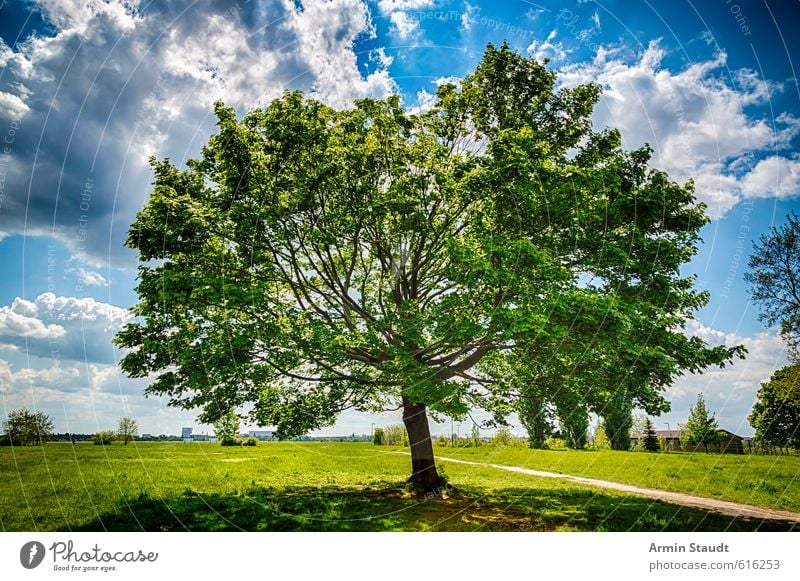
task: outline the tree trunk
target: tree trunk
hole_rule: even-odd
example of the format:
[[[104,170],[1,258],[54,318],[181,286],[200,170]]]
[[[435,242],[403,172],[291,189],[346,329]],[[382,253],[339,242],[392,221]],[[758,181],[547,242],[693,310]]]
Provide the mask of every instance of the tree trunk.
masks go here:
[[[413,404],[407,397],[403,396],[403,420],[408,434],[412,460],[412,474],[409,481],[418,493],[444,492],[445,481],[438,475],[435,464],[432,444],[425,406],[421,404]]]

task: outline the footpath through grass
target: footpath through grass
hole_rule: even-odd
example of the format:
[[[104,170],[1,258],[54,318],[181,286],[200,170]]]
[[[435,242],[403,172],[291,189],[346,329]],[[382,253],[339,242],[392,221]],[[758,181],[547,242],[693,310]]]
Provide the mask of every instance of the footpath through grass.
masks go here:
[[[439,456],[488,463],[514,466],[611,481],[647,488],[660,489],[752,505],[800,512],[800,456],[774,456],[694,453],[655,453],[602,450],[535,450],[519,447],[501,447],[481,446],[476,448],[436,448],[435,453]]]
[[[7,531],[100,530],[133,531],[349,531],[660,531],[791,530],[798,525],[729,517],[551,479],[544,479],[487,468],[445,463],[447,476],[456,488],[443,499],[418,498],[403,485],[410,469],[410,458],[393,448],[354,443],[267,443],[251,448],[229,448],[208,444],[157,443],[105,446],[53,444],[42,447],[0,448],[0,529]],[[439,454],[530,466],[525,460],[526,450],[479,450],[439,450]],[[542,468],[557,469],[552,462]]]

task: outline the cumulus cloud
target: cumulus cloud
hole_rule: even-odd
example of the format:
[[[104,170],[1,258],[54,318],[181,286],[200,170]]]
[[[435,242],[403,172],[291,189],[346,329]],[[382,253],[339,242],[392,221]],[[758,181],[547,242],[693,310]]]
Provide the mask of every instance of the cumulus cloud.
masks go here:
[[[42,411],[54,418],[56,432],[92,433],[104,429],[115,429],[118,419],[125,414],[137,419],[141,433],[161,433],[178,434],[182,425],[195,425],[196,414],[168,407],[166,398],[141,398],[147,382],[140,379],[134,380],[124,377],[116,366],[55,364],[40,368],[24,367],[17,370],[6,361],[0,359],[0,421],[11,410],[25,407]]]
[[[390,14],[390,21],[392,25],[392,32],[397,35],[400,39],[405,40],[418,36],[420,29],[419,21],[406,13],[398,11]]]
[[[398,11],[418,10],[425,8],[430,8],[434,6],[436,0],[378,0],[378,9],[383,14],[387,14]]]
[[[10,306],[0,307],[0,343],[13,346],[33,357],[54,358],[61,360],[102,363],[112,363],[116,361],[115,353],[111,341],[116,332],[131,318],[128,310],[88,298],[61,297],[48,292],[40,295],[33,301],[16,298]]]
[[[11,340],[26,342],[30,340],[53,340],[63,337],[66,333],[65,328],[57,324],[47,324],[36,317],[36,310],[32,303],[16,298],[10,307],[4,306],[0,308],[0,340],[12,345]],[[29,307],[34,307],[32,312]]]
[[[554,41],[557,35],[557,30],[552,30],[544,41],[539,41],[535,40],[527,47],[527,53],[537,60],[540,61],[547,59],[555,61],[563,60],[567,55],[569,51],[563,47],[562,43]]]
[[[100,273],[95,271],[89,271],[82,267],[70,268],[65,271],[65,275],[72,276],[80,285],[87,286],[108,286],[109,284],[108,280]]]
[[[603,86],[604,92],[592,118],[597,127],[615,127],[620,129],[626,148],[635,148],[648,143],[654,148],[653,165],[666,171],[677,181],[695,180],[697,198],[708,205],[708,211],[713,218],[719,218],[743,198],[771,196],[788,197],[800,195],[797,173],[797,161],[781,152],[790,147],[800,128],[796,117],[784,113],[773,120],[750,117],[748,107],[766,104],[781,87],[750,70],[728,71],[726,54],[720,51],[710,60],[695,63],[676,73],[661,66],[666,53],[656,40],[636,59],[625,59],[620,50],[600,47],[593,62],[566,66],[558,78],[567,86],[594,80]]]
[[[178,162],[196,155],[215,128],[210,105],[219,98],[240,110],[262,105],[285,91],[297,89],[337,107],[344,107],[360,96],[384,97],[396,89],[383,61],[363,76],[359,71],[353,44],[375,34],[368,7],[359,0],[305,0],[301,10],[290,0],[266,0],[262,2],[212,1],[187,5],[166,0],[143,3],[129,0],[40,0],[39,8],[55,29],[52,37],[32,36],[12,49],[0,40],[0,125],[18,124],[6,173],[6,196],[0,216],[0,228],[4,233],[57,236],[82,260],[104,265],[109,257],[120,265],[131,264],[134,256],[122,245],[129,225],[146,198],[152,176],[146,162],[148,155],[168,156]]]
[[[747,420],[761,383],[767,381],[775,371],[788,364],[786,347],[781,338],[772,332],[762,332],[752,336],[746,336],[735,333],[725,333],[695,321],[690,321],[686,328],[687,335],[701,337],[710,345],[724,345],[730,347],[741,344],[747,348],[748,352],[745,358],[723,368],[713,367],[700,374],[687,374],[678,379],[667,391],[667,396],[672,404],[672,414],[680,421],[685,421],[690,407],[695,404],[697,393],[703,393],[711,411],[715,412],[722,427],[738,433],[751,433]]]

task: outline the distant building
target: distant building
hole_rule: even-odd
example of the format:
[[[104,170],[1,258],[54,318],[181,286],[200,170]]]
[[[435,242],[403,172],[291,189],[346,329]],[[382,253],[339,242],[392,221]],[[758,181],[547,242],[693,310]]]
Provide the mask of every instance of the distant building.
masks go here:
[[[718,430],[721,438],[720,445],[720,452],[725,453],[744,454],[744,438],[726,430]]]
[[[656,436],[666,451],[703,451],[706,447],[689,445],[685,450],[681,446],[679,430],[655,430]],[[720,436],[719,452],[726,453],[743,454],[745,450],[744,438],[727,430],[722,429],[718,430]],[[636,449],[639,440],[644,438],[644,434],[631,434],[631,441],[632,447]],[[710,451],[714,451],[713,447],[709,447]]]
[[[252,430],[248,432],[248,436],[264,441],[265,440],[270,440],[274,438],[274,431],[264,430]]]
[[[192,437],[193,429],[192,427],[184,427],[182,428],[181,437],[184,439],[190,438]]]

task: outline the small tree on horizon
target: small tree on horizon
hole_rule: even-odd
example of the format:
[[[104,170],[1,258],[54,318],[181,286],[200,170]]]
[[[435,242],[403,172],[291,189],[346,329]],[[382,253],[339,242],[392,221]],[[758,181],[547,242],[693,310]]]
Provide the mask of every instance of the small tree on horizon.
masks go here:
[[[134,440],[138,433],[138,425],[135,419],[131,417],[126,416],[119,419],[117,433],[118,436],[125,446],[130,441]]]
[[[238,416],[233,410],[230,410],[220,417],[213,425],[216,435],[219,440],[221,445],[228,446],[236,443],[240,427],[240,420]]]
[[[3,422],[3,427],[10,444],[18,446],[35,445],[40,445],[47,441],[51,438],[54,428],[53,420],[43,412],[33,412],[25,408],[13,410],[8,413],[7,420]]]
[[[695,447],[703,445],[707,454],[709,444],[714,445],[718,444],[720,439],[718,423],[713,414],[709,412],[701,392],[697,397],[697,402],[690,410],[688,418],[684,428],[688,433],[690,439]]]
[[[658,452],[660,448],[659,442],[654,427],[650,418],[646,417],[644,424],[643,445],[644,450],[650,452]]]

